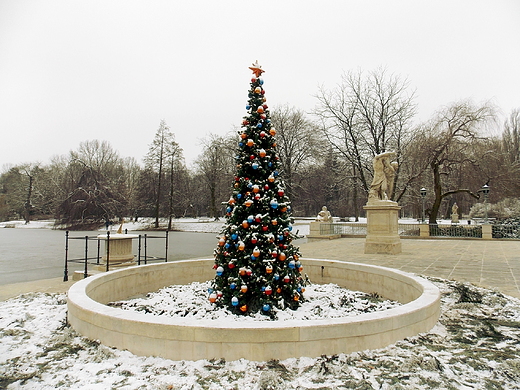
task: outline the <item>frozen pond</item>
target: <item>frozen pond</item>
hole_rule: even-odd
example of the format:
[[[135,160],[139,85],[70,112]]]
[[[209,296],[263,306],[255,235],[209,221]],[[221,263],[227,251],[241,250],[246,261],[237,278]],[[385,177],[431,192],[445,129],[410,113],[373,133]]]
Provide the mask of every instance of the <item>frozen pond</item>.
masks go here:
[[[34,229],[2,228],[0,232],[0,285],[50,278],[62,277],[64,269],[65,249],[65,231],[46,229]],[[216,233],[182,232],[173,231],[169,233],[168,261],[200,257],[210,258],[217,244]],[[165,239],[147,239],[147,255],[164,257]],[[69,259],[84,258],[84,240],[69,240]],[[70,232],[70,237],[96,236],[103,233],[94,231],[82,232]],[[97,241],[90,240],[88,257],[95,257],[97,253]],[[76,270],[84,269],[81,264],[69,263],[69,277]],[[137,234],[163,237],[165,232],[131,232]],[[137,255],[137,239],[135,239],[133,253]],[[105,248],[102,242],[101,251]]]

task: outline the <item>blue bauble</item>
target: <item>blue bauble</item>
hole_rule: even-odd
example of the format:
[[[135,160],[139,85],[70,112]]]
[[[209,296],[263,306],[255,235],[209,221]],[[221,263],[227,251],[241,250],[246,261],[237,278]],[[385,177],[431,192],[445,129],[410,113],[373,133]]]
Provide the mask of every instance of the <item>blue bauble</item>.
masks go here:
[[[278,203],[277,201],[273,199],[272,201],[271,199],[270,206],[271,208],[276,209],[278,208]]]
[[[257,259],[254,255],[251,255],[251,260],[254,261]]]
[[[238,236],[236,233],[233,233],[231,236],[232,239],[235,240],[239,237]]]
[[[273,162],[269,162],[268,165],[269,168],[271,168],[273,164],[271,163]]]
[[[284,240],[284,236],[283,235],[279,235],[278,237],[279,241],[283,241]]]
[[[274,274],[273,276],[274,280],[279,280],[280,276],[278,274]]]
[[[297,291],[300,292],[302,291],[302,287],[300,286],[298,286]]]
[[[295,263],[292,259],[292,261],[290,261],[288,265],[289,265],[289,268],[294,269],[295,267]]]
[[[273,174],[276,178],[279,174],[279,172],[275,170],[273,173]]]
[[[264,84],[264,80],[262,79],[258,79],[258,80],[261,86],[262,85]]]
[[[242,194],[238,193],[240,194],[237,194],[237,198],[239,199],[242,198]]]
[[[231,283],[230,285],[230,289],[234,290],[236,288],[236,284],[235,283]]]
[[[265,290],[265,286],[262,286],[261,289],[262,292],[266,291]]]
[[[291,225],[288,227],[289,231],[292,231],[293,229],[293,227]]]
[[[232,305],[234,306],[238,306],[239,302],[237,297],[233,297],[231,301]]]
[[[246,110],[249,110],[251,108],[250,105],[246,105]]]
[[[226,212],[230,213],[232,210],[232,208],[231,207],[227,207],[226,210]]]
[[[253,169],[257,170],[259,166],[257,163],[253,163],[252,166]]]
[[[213,291],[213,288],[208,288],[207,291],[210,295]]]
[[[271,308],[269,304],[264,304],[262,308],[262,310],[266,312],[270,310]]]
[[[244,143],[240,142],[239,141],[239,145],[238,143],[239,147],[243,147],[244,145]],[[238,158],[238,157],[237,156],[237,158]]]
[[[262,123],[258,123],[257,126],[257,128],[262,128]]]

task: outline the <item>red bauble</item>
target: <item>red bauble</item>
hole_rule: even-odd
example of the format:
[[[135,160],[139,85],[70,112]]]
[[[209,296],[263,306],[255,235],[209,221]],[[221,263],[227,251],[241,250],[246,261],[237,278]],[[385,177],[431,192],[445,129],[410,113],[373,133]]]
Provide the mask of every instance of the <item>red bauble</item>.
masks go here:
[[[229,264],[228,262],[228,267],[229,269],[233,269],[235,266],[236,265],[232,262],[230,262]]]
[[[284,195],[284,190],[279,190],[278,192],[278,196],[283,197]]]
[[[262,231],[264,231],[264,232],[268,230],[268,226],[263,225],[262,227]]]

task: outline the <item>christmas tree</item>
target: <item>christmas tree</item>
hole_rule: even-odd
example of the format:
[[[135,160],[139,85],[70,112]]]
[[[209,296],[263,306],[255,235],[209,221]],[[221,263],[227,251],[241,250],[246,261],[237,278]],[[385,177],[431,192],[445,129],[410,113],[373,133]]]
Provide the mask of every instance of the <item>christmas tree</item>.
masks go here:
[[[291,243],[297,237],[292,231],[291,207],[290,202],[284,191],[284,184],[279,175],[280,163],[276,151],[275,129],[272,125],[263,87],[261,66],[256,63],[250,68],[254,75],[251,80],[246,115],[243,119],[236,157],[236,172],[232,194],[227,204],[226,223],[221,233],[215,253],[215,268],[216,274],[209,292],[209,300],[238,314],[244,314],[261,312],[274,318],[276,309],[297,309],[302,301],[305,283],[301,275],[300,250]]]

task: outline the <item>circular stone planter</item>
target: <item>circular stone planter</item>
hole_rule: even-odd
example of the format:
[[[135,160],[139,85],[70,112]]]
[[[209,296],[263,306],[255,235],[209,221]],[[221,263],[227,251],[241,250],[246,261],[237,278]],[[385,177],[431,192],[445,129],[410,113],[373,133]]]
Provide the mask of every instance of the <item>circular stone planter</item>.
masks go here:
[[[193,360],[219,358],[230,360],[245,359],[259,361],[305,356],[315,357],[384,347],[404,338],[428,331],[436,324],[440,313],[440,293],[437,287],[425,279],[400,271],[382,267],[339,261],[311,259],[304,259],[304,270],[311,282],[319,284],[334,283],[349,289],[378,294],[385,298],[400,301],[403,305],[392,309],[342,318],[306,321],[296,320],[247,323],[234,322],[227,324],[210,320],[187,324],[183,319],[166,318],[109,307],[106,303],[156,291],[166,286],[208,281],[214,277],[213,259],[204,259],[155,264],[128,268],[101,274],[79,281],[71,287],[68,293],[68,321],[77,332],[91,339],[98,340],[105,345],[129,351],[137,355],[156,356],[176,360]]]

